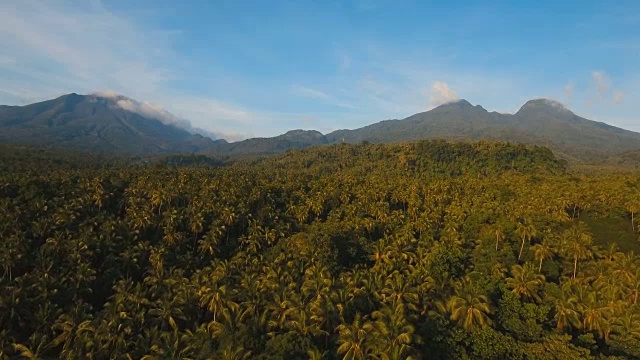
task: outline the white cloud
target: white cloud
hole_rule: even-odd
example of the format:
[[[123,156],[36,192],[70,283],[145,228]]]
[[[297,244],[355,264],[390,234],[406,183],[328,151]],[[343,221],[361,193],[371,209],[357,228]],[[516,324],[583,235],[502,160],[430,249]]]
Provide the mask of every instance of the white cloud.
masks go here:
[[[591,75],[596,88],[597,95],[599,100],[603,98],[610,89],[612,85],[611,81],[607,74],[603,72],[599,71],[594,71]]]
[[[432,84],[431,91],[431,95],[430,100],[431,104],[435,106],[459,100],[457,93],[452,89],[451,89],[447,83],[440,81],[436,81]]]
[[[599,71],[594,71],[591,75],[595,88],[595,92],[596,94],[593,100],[587,98],[587,106],[590,106],[607,98],[612,99],[613,105],[619,105],[623,103],[625,95],[625,93],[621,90],[613,88],[613,83],[609,76],[605,72]],[[611,91],[614,93],[611,95]]]
[[[255,124],[261,116],[248,110],[221,102],[214,99],[206,98],[188,97],[177,97],[172,99],[168,99],[166,103],[171,103],[171,108],[180,114],[184,114],[186,117],[203,118],[209,117],[212,120],[217,119],[232,123],[235,125],[250,126]]]
[[[350,69],[352,64],[352,57],[346,52],[338,52],[336,53],[338,64],[338,71],[340,72],[344,72]]]
[[[184,119],[181,119],[169,112],[160,105],[145,101],[139,101],[122,96],[113,98],[116,105],[125,110],[139,114],[144,117],[156,119],[165,124],[170,124],[179,126],[190,130],[191,126],[190,122]]]
[[[122,97],[125,95],[123,95],[111,90],[100,90],[102,91],[97,91],[91,94],[95,96],[113,100],[117,100],[117,99]]]
[[[144,34],[125,18],[114,15],[103,7],[98,1],[88,2],[59,2],[31,0],[0,4],[0,45],[16,56],[24,66],[42,69],[47,68],[49,73],[63,74],[69,77],[67,84],[74,86],[82,86],[84,91],[95,89],[96,84],[120,90],[135,86],[140,93],[156,90],[170,77],[169,72],[161,66],[155,64],[155,60],[166,53],[168,42],[167,36],[161,33]],[[43,83],[52,79],[40,78]]]
[[[614,103],[616,104],[620,104],[624,101],[625,93],[620,90],[616,90],[618,89],[614,90]]]
[[[573,84],[569,83],[565,86],[564,91],[566,102],[569,106],[572,103],[574,94],[574,88]]]
[[[165,124],[174,125],[178,126],[192,133],[197,133],[214,138],[223,138],[230,141],[235,141],[244,139],[248,137],[250,133],[241,133],[233,130],[225,131],[215,131],[194,127],[186,118],[175,115],[167,110],[161,105],[146,101],[139,101],[113,91],[108,90],[93,93],[94,96],[112,100],[114,105],[124,110],[136,113],[147,118],[155,119]],[[180,112],[199,119],[207,118],[226,121],[232,123],[234,127],[248,127],[254,120],[256,116],[245,110],[234,108],[211,99],[186,99],[174,98],[169,102]]]
[[[295,95],[304,97],[322,99],[326,100],[331,97],[327,94],[319,90],[299,85],[296,84],[291,87],[291,92]]]
[[[150,106],[143,111],[159,110],[152,105],[160,104],[179,119],[189,119],[194,127],[218,133],[229,139],[239,139],[255,133],[261,136],[277,134],[292,126],[298,126],[305,115],[317,118],[317,127],[330,126],[334,128],[363,126],[384,119],[405,117],[429,107],[428,101],[437,104],[458,100],[458,93],[489,108],[506,108],[512,105],[511,113],[532,95],[553,93],[561,98],[561,88],[542,79],[534,78],[521,71],[493,70],[480,66],[460,67],[442,59],[461,54],[448,53],[436,57],[423,48],[391,48],[361,39],[343,52],[329,53],[331,74],[319,74],[317,79],[308,78],[309,83],[286,86],[281,94],[274,91],[263,99],[259,96],[280,85],[245,79],[231,72],[211,66],[205,76],[189,65],[205,59],[191,59],[174,51],[173,46],[181,35],[175,31],[155,31],[126,14],[112,13],[97,0],[32,0],[0,1],[0,101],[7,99],[13,103],[48,99],[70,92],[91,93],[98,89],[109,89],[129,95]],[[626,95],[612,93],[614,85],[605,73],[600,71],[590,74],[594,85],[589,89],[575,89],[575,96],[621,102]],[[331,105],[341,108],[312,112],[298,108],[301,113],[277,113],[274,109],[291,103],[293,95],[314,99],[321,105]],[[199,82],[193,89],[203,89],[213,95],[200,95],[178,91],[181,84],[193,82],[196,77]],[[620,108],[634,105],[633,92],[627,92],[625,102]],[[625,91],[634,83],[626,77],[625,86],[615,85]],[[574,95],[573,85],[564,89],[568,98]],[[216,84],[204,84],[206,78],[215,78]],[[236,100],[241,97],[252,100],[243,103]],[[246,52],[240,41],[235,46]],[[400,60],[397,53],[406,54]],[[256,108],[261,100],[263,108]]]
[[[553,99],[547,98],[543,98],[542,100],[548,105],[553,107],[559,110],[568,110],[562,103]]]
[[[291,88],[291,93],[297,96],[320,100],[324,103],[343,108],[350,109],[354,109],[354,106],[337,99],[333,96],[322,91],[312,88],[295,84]]]
[[[0,67],[8,76],[0,75],[1,92],[9,96],[2,97],[21,104],[53,98],[66,93],[93,93],[98,89],[109,88],[112,92],[101,92],[101,96],[116,96],[120,92],[145,101],[123,99],[118,102],[119,106],[143,114],[158,117],[163,121],[180,125],[188,130],[235,140],[245,137],[243,129],[259,117],[246,109],[217,99],[196,97],[172,91],[170,82],[180,78],[180,74],[168,69],[173,68],[169,60],[175,60],[178,55],[171,49],[172,41],[176,35],[176,31],[148,31],[127,17],[110,12],[98,1],[69,0],[65,1],[22,0],[18,2],[0,2],[0,49],[11,56],[0,54]],[[156,104],[161,102],[168,110]]]
[[[181,117],[198,121],[193,123],[198,125],[193,127],[206,129],[217,137],[232,141],[241,140],[252,136],[253,131],[255,131],[256,125],[264,120],[266,116],[240,107],[209,98],[191,97],[187,97],[175,96],[177,97],[167,98],[163,103],[170,104],[171,111]]]

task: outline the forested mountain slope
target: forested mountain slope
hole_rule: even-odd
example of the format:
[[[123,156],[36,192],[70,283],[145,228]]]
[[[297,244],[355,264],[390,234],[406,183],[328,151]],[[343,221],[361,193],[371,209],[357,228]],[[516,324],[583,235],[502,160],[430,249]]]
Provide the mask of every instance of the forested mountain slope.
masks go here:
[[[25,106],[0,106],[0,142],[64,148],[111,154],[152,155],[162,153],[191,153],[210,148],[216,143],[208,137],[190,133],[176,124],[161,121],[160,117],[172,116],[167,113],[162,113],[147,107],[144,112],[133,110],[144,105],[122,96],[112,96],[68,94],[55,99]]]
[[[85,95],[69,94],[56,99],[22,107],[0,106],[0,142],[84,150],[106,154],[149,156],[172,153],[198,153],[221,157],[240,157],[281,153],[288,150],[346,142],[356,144],[364,141],[376,143],[396,143],[432,139],[467,141],[491,140],[545,146],[551,148],[557,156],[574,164],[625,164],[629,162],[612,160],[618,154],[640,150],[640,134],[577,116],[561,104],[549,99],[530,100],[515,114],[489,112],[479,105],[474,106],[465,100],[456,101],[400,120],[388,120],[351,130],[338,130],[325,135],[315,130],[292,130],[275,137],[248,139],[236,142],[228,142],[222,139],[215,140],[186,130],[183,121],[160,108],[119,95]]]
[[[39,156],[33,160],[43,171],[23,172],[30,158],[0,151],[0,240],[0,357],[54,358],[329,359],[377,358],[498,359],[635,359],[640,357],[640,268],[637,215],[640,208],[640,176],[636,173],[588,175],[569,173],[548,149],[496,143],[452,143],[436,141],[389,145],[372,144],[324,146],[220,166],[198,158],[149,163],[93,165],[88,161],[73,168],[65,158]]]
[[[364,140],[384,143],[439,138],[453,140],[496,140],[548,146],[565,159],[575,162],[586,162],[601,161],[613,154],[640,149],[640,134],[611,126],[606,124],[585,119],[576,115],[559,103],[549,99],[536,99],[528,102],[514,115],[487,111],[479,105],[474,106],[465,100],[443,105],[432,110],[414,115],[402,120],[393,120],[377,123],[360,129],[336,131],[327,135],[330,142],[346,141],[356,143]]]

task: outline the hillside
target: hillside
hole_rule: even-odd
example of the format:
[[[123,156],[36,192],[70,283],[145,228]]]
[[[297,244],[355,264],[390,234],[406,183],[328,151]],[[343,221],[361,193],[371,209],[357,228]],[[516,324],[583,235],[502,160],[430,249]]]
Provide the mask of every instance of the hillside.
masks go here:
[[[253,138],[241,141],[230,143],[219,141],[207,152],[211,154],[232,156],[263,155],[281,153],[288,150],[297,149],[320,145],[324,145],[329,143],[327,139],[322,133],[312,130],[291,130],[284,134],[275,137],[265,138]]]
[[[136,105],[135,101],[124,97],[108,97],[97,95],[85,95],[69,94],[55,99],[25,106],[0,106],[0,142],[88,150],[100,153],[123,153],[148,155],[162,153],[198,152],[211,147],[216,143],[209,138],[191,133],[177,125],[161,121],[164,114],[158,114],[156,118],[133,111],[122,105]]]
[[[640,150],[636,150],[634,151],[630,151],[615,155],[607,159],[607,164],[610,164],[611,166],[615,166],[627,168],[633,168],[637,169],[640,168]]]
[[[306,147],[339,143],[359,143],[365,141],[376,143],[408,142],[426,139],[442,139],[460,141],[492,140],[545,146],[552,149],[557,156],[573,164],[606,164],[610,162],[625,164],[630,162],[614,160],[615,156],[640,149],[640,134],[577,116],[561,104],[552,100],[540,99],[528,101],[516,114],[505,114],[488,111],[479,105],[473,105],[465,100],[456,101],[400,120],[386,120],[353,130],[338,130],[325,135],[315,130],[292,130],[282,135],[268,138],[254,138],[236,142],[212,139],[186,130],[181,121],[170,114],[122,96],[79,95],[71,94],[56,99],[22,107],[0,107],[0,142],[52,146],[106,153],[129,154],[146,156],[167,153],[197,153],[228,157],[273,154]],[[145,111],[136,111],[134,104]]]
[[[467,101],[463,100],[443,105],[429,111],[416,114],[401,120],[386,120],[353,130],[339,130],[323,135],[316,131],[295,130],[276,137],[248,139],[237,143],[217,143],[209,153],[221,155],[271,154],[304,147],[340,143],[359,143],[364,141],[376,143],[390,143],[407,142],[428,139],[442,139],[460,141],[476,141],[481,140],[500,141],[545,146],[551,148],[558,157],[573,164],[588,163],[606,164],[617,154],[640,149],[640,134],[603,123],[590,120],[578,116],[559,103],[548,99],[537,99],[526,102],[516,114],[505,114],[487,111],[480,105],[474,106]]]
[[[355,143],[365,140],[375,142],[397,142],[433,138],[440,138],[454,140],[497,140],[548,146],[564,159],[584,162],[604,160],[608,156],[621,152],[640,149],[640,134],[582,118],[576,115],[559,103],[545,99],[530,100],[514,115],[489,112],[479,105],[474,106],[465,100],[443,105],[429,111],[413,115],[403,120],[395,120],[385,121],[354,130],[340,130],[326,135],[330,143],[343,141]]]

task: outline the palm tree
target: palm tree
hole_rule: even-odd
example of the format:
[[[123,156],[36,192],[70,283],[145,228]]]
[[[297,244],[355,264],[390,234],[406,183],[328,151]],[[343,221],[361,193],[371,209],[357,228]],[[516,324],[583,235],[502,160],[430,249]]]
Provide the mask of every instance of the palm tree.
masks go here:
[[[213,321],[217,321],[217,314],[222,312],[225,307],[227,302],[226,295],[226,286],[222,285],[215,289],[207,288],[203,288],[200,295],[201,297],[201,306],[205,306],[213,316]]]
[[[221,313],[223,318],[223,322],[215,321],[210,322],[207,327],[207,331],[215,338],[227,337],[231,337],[238,333],[244,326],[244,321],[248,316],[248,312],[239,308],[241,307],[235,304],[229,303],[230,306],[224,309]]]
[[[393,307],[395,307],[399,304],[403,304],[413,311],[420,300],[415,287],[409,282],[407,277],[397,272],[395,272],[387,278],[382,292],[383,296],[383,301],[390,302]]]
[[[61,315],[52,326],[52,329],[60,331],[59,335],[53,339],[52,344],[56,347],[62,345],[60,356],[69,359],[79,356],[75,354],[72,348],[73,343],[75,338],[81,336],[85,333],[94,331],[90,320],[84,320],[85,315],[81,306],[76,306],[72,313]]]
[[[38,335],[35,333],[29,337],[29,342],[33,346],[29,347],[19,343],[13,344],[14,350],[18,353],[24,358],[32,360],[39,360],[44,358],[44,354],[52,348],[53,344],[46,335]]]
[[[519,253],[518,260],[520,260],[522,256],[523,251],[525,242],[529,240],[537,234],[537,230],[529,221],[525,220],[524,222],[518,222],[516,230],[516,235],[521,238],[521,245]]]
[[[611,314],[611,310],[606,304],[602,302],[600,298],[596,292],[592,292],[588,294],[587,301],[579,304],[579,308],[583,318],[583,329],[586,331],[596,331],[601,338],[607,339],[610,331],[610,327],[608,321]]]
[[[628,201],[626,206],[631,215],[631,223],[633,232],[635,232],[636,231],[635,226],[635,213],[637,213],[640,209],[640,202],[635,196],[634,198]]]
[[[284,324],[284,326],[287,330],[295,332],[303,336],[314,335],[324,335],[328,334],[316,325],[319,325],[312,320],[312,316],[308,310],[306,305],[296,299],[293,301],[288,301],[286,305],[288,307],[284,314],[283,314],[287,320]]]
[[[590,248],[593,240],[592,236],[587,227],[584,223],[581,222],[565,231],[565,235],[569,240],[566,246],[565,252],[574,259],[573,274],[572,278],[576,277],[578,261],[591,258],[593,255]]]
[[[564,284],[559,290],[556,296],[549,296],[550,300],[553,305],[555,311],[554,318],[557,329],[562,331],[568,326],[580,326],[579,315],[576,310],[578,301],[576,297],[571,294],[570,286],[568,284]]]
[[[178,297],[173,297],[172,300],[160,299],[156,301],[148,312],[152,320],[151,323],[157,323],[162,331],[168,330],[165,326],[167,323],[174,332],[178,333],[178,327],[177,320],[187,320],[179,304],[182,300]]]
[[[309,350],[308,349],[307,353],[309,360],[322,360],[328,357],[328,351],[320,352],[322,351],[315,348],[313,348]]]
[[[467,331],[471,331],[478,327],[484,327],[492,322],[488,315],[491,311],[488,299],[484,294],[478,294],[472,290],[470,285],[468,283],[457,286],[457,294],[451,297],[446,304],[447,309],[451,315],[451,320],[458,322]]]
[[[640,313],[636,313],[628,310],[621,316],[617,317],[613,324],[612,329],[613,332],[620,335],[629,335],[633,338],[640,339]]]
[[[505,278],[508,269],[503,263],[499,262],[493,265],[491,269],[491,273],[492,277],[493,277],[500,280]]]
[[[224,348],[224,349],[220,355],[220,358],[224,360],[246,360],[251,358],[251,351],[247,350],[243,348],[242,344],[238,344],[232,345],[231,344]]]
[[[620,253],[617,243],[613,242],[609,244],[609,246],[601,253],[601,257],[602,256],[610,262],[612,262],[617,259],[624,255],[621,251]]]
[[[539,261],[539,265],[538,272],[541,272],[542,262],[547,259],[551,258],[553,255],[551,248],[547,242],[543,240],[541,243],[534,245],[532,249],[534,254],[535,259]]]
[[[497,252],[498,248],[499,242],[504,240],[505,238],[506,237],[504,232],[501,227],[496,225],[494,232],[496,238],[496,242],[495,249]]]
[[[331,333],[340,321],[337,307],[332,300],[332,296],[328,295],[317,298],[309,304],[310,320],[312,324],[312,328],[314,329],[313,333],[324,335],[326,345],[328,345],[328,340]]]
[[[399,304],[394,308],[387,306],[383,306],[382,310],[373,312],[372,316],[374,320],[375,338],[375,345],[381,355],[382,359],[394,360],[405,359],[415,350],[410,346],[414,341],[414,326],[410,324],[405,316],[403,304]]]
[[[367,321],[363,322],[362,318],[358,314],[351,325],[340,324],[337,329],[339,333],[337,354],[344,354],[343,360],[365,360],[369,351],[366,342],[368,337],[374,330],[373,325]]]
[[[634,279],[635,275],[634,271],[636,268],[636,263],[637,259],[638,259],[633,251],[629,252],[629,253],[621,255],[618,260],[614,264],[614,269],[613,273],[616,277],[624,282],[630,282]]]
[[[625,282],[625,286],[629,292],[629,296],[634,305],[637,304],[640,296],[640,267],[635,269],[636,270],[633,276],[629,277]]]
[[[539,274],[536,274],[532,264],[526,262],[524,266],[518,265],[512,266],[511,271],[512,277],[506,279],[506,283],[508,288],[512,289],[513,293],[520,295],[526,298],[533,298],[538,301],[541,301],[538,291],[545,279],[543,275]]]

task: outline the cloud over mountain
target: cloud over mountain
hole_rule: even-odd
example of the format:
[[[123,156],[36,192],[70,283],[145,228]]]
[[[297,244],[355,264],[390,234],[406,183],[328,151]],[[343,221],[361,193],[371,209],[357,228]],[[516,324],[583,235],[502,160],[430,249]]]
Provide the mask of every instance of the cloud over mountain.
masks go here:
[[[431,104],[435,106],[444,104],[459,100],[458,94],[452,89],[451,89],[447,83],[440,81],[436,81],[432,84],[431,91],[431,96],[430,100]]]
[[[114,105],[124,110],[137,114],[146,118],[155,119],[166,125],[173,125],[188,131],[193,134],[200,134],[215,139],[220,138],[220,134],[194,127],[189,120],[180,118],[171,113],[160,105],[145,101],[139,101],[109,90],[92,93],[93,96],[111,100]]]

